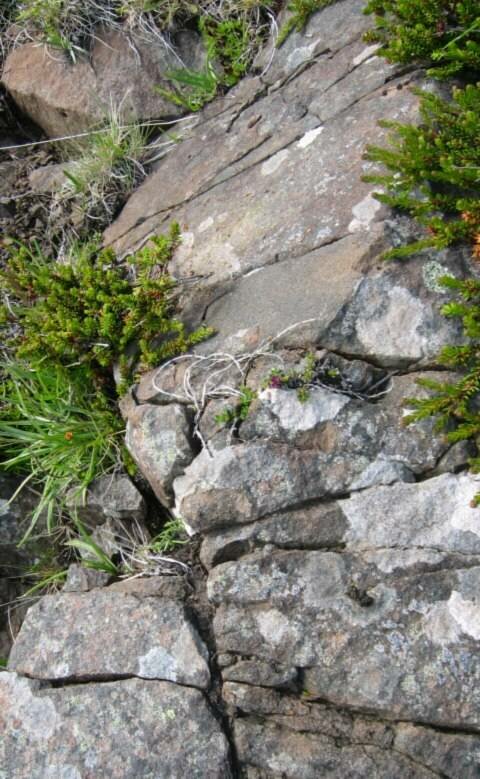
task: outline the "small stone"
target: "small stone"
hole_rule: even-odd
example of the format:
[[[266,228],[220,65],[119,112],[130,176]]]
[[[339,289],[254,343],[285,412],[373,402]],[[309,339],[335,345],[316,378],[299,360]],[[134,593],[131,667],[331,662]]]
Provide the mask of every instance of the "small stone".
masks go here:
[[[94,480],[89,486],[84,498],[72,489],[67,497],[67,507],[74,511],[81,521],[90,527],[94,527],[103,523],[108,520],[112,520],[140,522],[146,518],[146,504],[144,498],[127,475],[114,473],[102,476]]]
[[[85,592],[105,586],[108,584],[110,578],[109,574],[103,571],[99,571],[74,563],[69,566],[67,576],[62,592]]]

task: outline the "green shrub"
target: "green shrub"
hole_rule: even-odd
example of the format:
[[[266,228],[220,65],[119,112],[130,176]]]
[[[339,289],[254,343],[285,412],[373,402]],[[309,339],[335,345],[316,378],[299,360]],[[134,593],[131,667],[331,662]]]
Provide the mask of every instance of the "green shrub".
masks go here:
[[[381,43],[381,53],[391,61],[405,63],[415,62],[431,65],[431,73],[439,77],[445,77],[462,71],[471,72],[480,71],[480,13],[478,0],[393,0],[369,0],[364,13],[375,15],[376,28],[365,35],[367,41]]]
[[[480,280],[471,278],[464,280],[447,276],[440,280],[443,285],[458,294],[458,299],[445,305],[442,310],[446,317],[461,319],[463,326],[463,332],[466,340],[464,344],[456,346],[449,345],[443,349],[439,357],[440,364],[452,370],[459,371],[460,375],[456,380],[443,382],[424,379],[417,382],[433,392],[430,397],[422,399],[408,399],[405,404],[414,411],[404,419],[407,424],[432,416],[436,417],[437,430],[445,432],[447,440],[453,443],[470,440],[477,444],[480,438]],[[480,472],[480,457],[478,454],[469,461],[473,471]],[[480,505],[480,493],[474,500],[476,505]]]
[[[386,193],[375,195],[378,199],[415,217],[426,229],[428,234],[424,240],[390,251],[388,257],[405,256],[428,246],[442,248],[458,242],[477,242],[480,234],[480,95],[480,86],[467,85],[465,89],[456,89],[450,102],[429,93],[421,92],[421,124],[416,126],[390,122],[381,123],[393,130],[388,148],[370,147],[367,151],[367,159],[384,164],[390,173],[366,176],[365,180],[382,185]]]
[[[110,382],[114,365],[119,362],[124,379],[129,375],[129,350],[138,349],[139,369],[152,366],[164,359],[181,353],[210,334],[209,330],[203,327],[189,334],[182,323],[174,317],[174,282],[165,267],[179,241],[179,227],[174,223],[169,235],[152,238],[149,245],[128,258],[128,263],[118,264],[112,249],[101,249],[97,241],[79,245],[74,249],[70,263],[50,262],[35,245],[31,247],[20,245],[13,248],[8,266],[0,275],[0,288],[11,298],[6,317],[15,320],[21,326],[15,349],[19,358],[35,361],[44,357],[59,365],[83,365],[97,382]],[[161,339],[158,346],[152,345],[155,338]]]

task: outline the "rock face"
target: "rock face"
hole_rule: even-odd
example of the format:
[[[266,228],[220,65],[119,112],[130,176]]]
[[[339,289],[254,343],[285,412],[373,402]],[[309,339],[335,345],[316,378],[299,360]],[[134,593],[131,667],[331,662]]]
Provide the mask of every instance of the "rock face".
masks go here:
[[[77,685],[71,688],[51,689],[40,688],[39,683],[23,679],[12,673],[1,673],[0,678],[0,722],[2,734],[15,733],[15,738],[2,738],[0,745],[0,763],[3,775],[27,779],[38,777],[43,779],[74,778],[93,776],[110,776],[125,779],[154,776],[228,779],[230,774],[227,742],[202,693],[193,689],[165,682],[130,679],[101,684]]]
[[[440,275],[476,273],[462,249],[425,254],[407,262],[382,263],[383,251],[416,234],[410,221],[380,205],[362,176],[373,168],[364,158],[365,145],[384,139],[377,119],[416,120],[418,100],[410,88],[425,76],[387,66],[361,38],[367,25],[362,0],[342,0],[312,16],[304,32],[293,32],[265,72],[271,46],[257,58],[257,73],[205,109],[198,122],[133,195],[104,238],[123,256],[178,219],[184,236],[169,268],[184,282],[180,301],[186,321],[215,326],[216,336],[182,358],[145,375],[122,404],[130,452],[162,504],[181,518],[191,533],[200,535],[206,594],[191,596],[191,579],[151,577],[92,589],[93,583],[73,570],[62,594],[45,598],[30,610],[0,683],[0,765],[15,766],[15,776],[64,777],[237,777],[247,779],[474,779],[480,772],[480,519],[471,501],[480,490],[480,478],[468,472],[469,446],[448,443],[427,419],[405,428],[410,401],[426,392],[417,380],[449,380],[435,362],[441,346],[460,341],[458,328],[440,312],[449,295],[437,284]],[[228,762],[227,739],[236,758]]]
[[[188,68],[201,69],[205,60],[205,55],[199,36],[192,32],[181,33],[176,41],[177,54],[159,40],[149,41],[117,31],[98,30],[90,56],[82,56],[74,65],[57,51],[35,43],[28,43],[13,50],[6,59],[1,81],[20,108],[44,130],[48,136],[55,137],[79,132],[89,128],[106,116],[111,108],[120,109],[127,119],[146,120],[179,116],[183,110],[157,93],[156,87],[167,86],[165,74],[177,66],[180,58]]]

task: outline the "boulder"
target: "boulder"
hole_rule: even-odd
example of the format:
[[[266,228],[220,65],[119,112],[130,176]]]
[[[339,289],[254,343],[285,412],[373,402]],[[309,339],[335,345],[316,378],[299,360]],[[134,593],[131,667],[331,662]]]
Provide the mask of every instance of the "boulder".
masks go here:
[[[142,405],[132,408],[128,418],[126,432],[126,445],[130,453],[162,504],[172,505],[172,487],[174,479],[181,474],[194,458],[194,451],[191,439],[191,428],[189,415],[183,407],[178,405],[157,406],[151,405]]]
[[[198,690],[165,682],[130,679],[101,684],[84,684],[47,690],[37,682],[21,678],[13,673],[0,673],[0,728],[3,736],[0,742],[0,764],[5,775],[22,779],[78,779],[89,776],[104,776],[138,779],[142,777],[183,777],[231,779],[228,743],[203,694]]]
[[[37,679],[73,681],[111,679],[130,676],[171,681],[204,689],[209,686],[208,652],[180,602],[154,597],[138,598],[132,593],[104,589],[78,593],[71,592],[45,596],[29,610],[9,659],[9,669]]]
[[[126,34],[121,31],[98,29],[89,55],[80,56],[74,64],[64,54],[37,43],[28,43],[14,48],[6,58],[1,81],[19,107],[44,130],[49,137],[59,137],[87,130],[106,117],[112,108],[120,110],[126,121],[145,121],[176,117],[186,112],[159,94],[155,87],[171,87],[165,75],[182,61],[189,68],[201,70],[205,62],[205,53],[199,36],[190,30],[178,34],[172,47],[159,39],[147,40],[142,35]]]

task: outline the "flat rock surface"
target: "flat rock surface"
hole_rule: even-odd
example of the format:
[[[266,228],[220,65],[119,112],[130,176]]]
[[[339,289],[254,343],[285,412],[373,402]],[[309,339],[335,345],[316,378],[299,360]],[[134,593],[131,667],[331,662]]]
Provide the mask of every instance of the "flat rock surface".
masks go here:
[[[207,650],[180,603],[159,598],[139,598],[127,592],[111,591],[103,589],[84,593],[64,593],[44,597],[29,610],[9,659],[9,669],[34,678],[50,680],[91,680],[130,676],[165,680],[203,688],[207,688],[210,680]]]
[[[7,779],[89,779],[95,777],[110,777],[114,779],[135,779],[153,777],[172,779],[183,777],[226,779],[230,777],[228,744],[202,693],[196,690],[168,683],[132,679],[101,684],[78,685],[68,688],[52,689],[40,688],[39,684],[19,677],[13,673],[0,673],[0,777]]]

